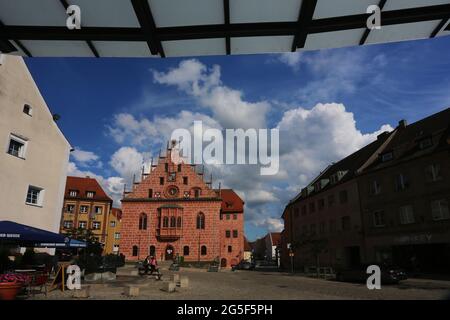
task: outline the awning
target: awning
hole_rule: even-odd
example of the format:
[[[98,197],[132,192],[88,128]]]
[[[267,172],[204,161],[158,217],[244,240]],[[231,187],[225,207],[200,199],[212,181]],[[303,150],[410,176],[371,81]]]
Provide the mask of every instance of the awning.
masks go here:
[[[86,242],[71,239],[63,235],[44,230],[21,224],[10,221],[0,221],[0,243],[15,244],[22,246],[53,248],[77,248],[86,247]]]
[[[266,53],[331,48],[437,37],[450,34],[450,0],[63,0],[0,0],[0,51],[28,56],[101,57],[160,57]],[[66,10],[69,5],[79,5],[81,13],[81,29],[69,30],[66,25],[67,16]],[[370,5],[378,5],[381,10],[381,30],[369,30],[366,23],[369,16],[367,10]]]

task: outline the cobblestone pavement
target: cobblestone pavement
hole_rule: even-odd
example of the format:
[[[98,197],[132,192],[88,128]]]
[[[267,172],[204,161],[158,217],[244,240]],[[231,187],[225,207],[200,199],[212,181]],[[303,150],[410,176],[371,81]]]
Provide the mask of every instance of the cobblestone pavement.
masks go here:
[[[385,285],[379,290],[368,290],[364,284],[344,283],[328,280],[309,278],[303,276],[277,272],[247,271],[222,271],[218,273],[195,269],[182,269],[178,274],[189,277],[189,288],[179,288],[173,293],[168,293],[161,290],[164,281],[167,281],[174,272],[163,270],[163,282],[138,276],[131,276],[131,268],[127,267],[119,272],[116,281],[100,284],[91,284],[91,299],[149,299],[153,300],[168,299],[249,299],[253,300],[276,299],[409,299],[450,299],[450,281],[442,281],[411,279],[405,281],[398,285]],[[67,290],[63,292],[56,290],[49,293],[47,297],[43,295],[37,295],[32,299],[73,299],[73,292]],[[128,285],[135,285],[140,287],[140,293],[138,297],[130,298],[123,295],[124,288]]]

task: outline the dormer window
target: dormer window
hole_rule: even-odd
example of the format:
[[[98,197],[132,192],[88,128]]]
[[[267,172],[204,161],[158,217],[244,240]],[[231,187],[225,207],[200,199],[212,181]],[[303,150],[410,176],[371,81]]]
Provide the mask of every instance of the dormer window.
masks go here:
[[[431,147],[433,145],[432,140],[431,138],[427,138],[422,140],[419,142],[419,147],[421,150]]]
[[[32,116],[32,107],[30,105],[26,104],[25,104],[23,108],[23,113],[28,114],[26,115]]]
[[[73,197],[77,197],[78,195],[78,191],[76,190],[70,190],[69,192],[69,196]]]
[[[392,160],[393,158],[393,152],[391,151],[389,152],[387,152],[381,155],[381,158],[382,162],[386,162]]]
[[[232,208],[233,207],[233,203],[231,202],[226,202],[226,208]]]
[[[95,194],[95,192],[91,191],[87,191],[86,193],[86,197],[89,198],[93,198]]]

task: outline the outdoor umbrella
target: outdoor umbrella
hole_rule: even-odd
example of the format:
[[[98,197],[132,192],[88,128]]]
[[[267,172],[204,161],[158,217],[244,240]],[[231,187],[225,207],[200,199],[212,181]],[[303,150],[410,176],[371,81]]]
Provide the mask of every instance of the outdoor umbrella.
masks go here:
[[[10,221],[0,221],[0,242],[24,246],[54,248],[77,248],[86,247],[86,242],[71,239],[63,235],[44,230],[21,224]]]

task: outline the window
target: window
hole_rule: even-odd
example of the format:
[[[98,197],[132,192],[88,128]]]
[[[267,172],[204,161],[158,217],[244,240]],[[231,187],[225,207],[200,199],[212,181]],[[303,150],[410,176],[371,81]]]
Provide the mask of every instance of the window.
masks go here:
[[[226,214],[226,220],[230,220],[230,214]]]
[[[194,194],[195,198],[199,198],[201,194],[201,189],[197,188],[194,189]]]
[[[81,205],[80,208],[80,213],[87,213],[88,211],[88,209],[89,207],[85,205]]]
[[[43,196],[44,190],[40,188],[32,186],[29,186],[28,189],[26,199],[26,203],[29,204],[33,205],[42,206],[43,200]]]
[[[177,228],[181,228],[182,226],[182,219],[183,218],[179,217],[177,219]]]
[[[94,209],[95,214],[102,214],[102,210],[103,208],[99,206],[95,206]]]
[[[164,185],[164,177],[160,177],[160,185]]]
[[[409,184],[405,175],[401,174],[397,174],[395,178],[395,190],[397,191],[401,191],[407,189],[409,186]]]
[[[433,220],[443,220],[448,219],[450,218],[448,202],[446,199],[442,199],[438,200],[432,201],[431,205],[432,209],[432,216]]]
[[[163,228],[168,228],[169,226],[169,219],[166,215],[164,218],[163,216]]]
[[[101,226],[101,223],[98,221],[94,221],[92,224],[92,229],[95,230],[100,230]]]
[[[25,153],[27,141],[16,136],[12,135],[11,134],[7,153],[8,152],[11,155],[21,158],[25,158]]]
[[[319,210],[323,210],[323,209],[325,206],[325,200],[323,199],[319,199],[318,202],[318,206]]]
[[[317,225],[314,224],[310,225],[310,231],[311,235],[315,235],[316,233],[316,226]]]
[[[302,231],[303,235],[309,234],[308,233],[308,229],[306,225],[304,227],[303,225]]]
[[[335,202],[335,198],[334,194],[330,194],[328,197],[328,206],[331,207],[333,206]]]
[[[330,220],[329,223],[329,231],[330,233],[334,233],[336,230],[336,221],[334,220]]]
[[[375,211],[373,214],[373,222],[375,227],[384,227],[385,225],[385,216],[384,211]]]
[[[139,250],[138,246],[134,245],[132,248],[132,256],[138,256]]]
[[[120,233],[118,232],[117,231],[114,235],[114,239],[118,239],[116,240],[120,239]]]
[[[343,190],[339,192],[339,199],[341,204],[346,203],[348,200],[348,194],[347,190]]]
[[[173,173],[169,173],[168,180],[168,181],[172,182],[176,180],[176,174],[174,171]]]
[[[302,216],[305,216],[307,214],[307,210],[306,205],[303,205],[301,212],[302,211],[301,215],[302,213]]]
[[[421,150],[431,147],[433,145],[432,140],[431,138],[426,138],[422,140],[419,143],[419,147]]]
[[[232,246],[228,246],[228,253],[231,253],[232,251]]]
[[[141,213],[141,214],[139,218],[139,230],[147,230],[147,215],[145,213]]]
[[[393,158],[393,152],[391,151],[389,152],[387,152],[381,155],[381,160],[382,162],[386,162],[392,160]]]
[[[188,177],[183,177],[183,183],[184,185],[188,185]]]
[[[207,253],[207,247],[203,245],[202,247],[201,245],[201,255],[206,255]]]
[[[165,172],[169,172],[168,171],[169,166],[168,163],[165,163]]]
[[[203,213],[199,213],[197,216],[197,222],[196,220],[197,224],[196,222],[197,229],[205,229],[205,217]]]
[[[231,236],[231,231],[230,230],[226,230],[225,232],[226,238],[230,238]]]
[[[185,256],[189,256],[189,250],[190,252],[189,246],[184,246],[183,249],[183,255]]]
[[[441,166],[438,164],[430,164],[432,165],[427,166],[425,170],[426,178],[428,182],[433,182],[437,181],[442,180],[441,170]]]
[[[26,104],[25,104],[23,108],[23,113],[28,114],[26,115],[32,116],[32,107],[30,105]]]
[[[116,225],[116,221],[111,221],[110,224],[110,226],[114,228]]]
[[[320,234],[324,234],[325,232],[326,225],[325,222],[321,222],[319,226],[319,232]]]
[[[237,238],[238,236],[238,230],[233,230],[233,238]]]
[[[237,214],[233,214],[233,220],[237,220]]]
[[[311,213],[315,212],[315,204],[314,202],[310,202],[309,205],[309,212]]]
[[[73,213],[75,208],[75,205],[69,204],[66,206],[66,212],[71,213]]]
[[[86,229],[87,223],[86,221],[80,221],[79,224],[79,228],[82,229]]]
[[[176,226],[176,218],[175,216],[171,216],[170,219],[170,226],[171,228],[175,228]]]
[[[178,164],[177,169],[178,172],[181,172],[182,167],[181,164]]]
[[[86,197],[89,198],[93,198],[95,194],[95,192],[91,191],[87,191],[86,193]]]
[[[63,224],[63,228],[66,229],[71,229],[73,226],[73,222],[71,221],[64,221]]]
[[[78,193],[78,191],[76,190],[70,190],[69,192],[69,196],[73,197],[77,197]]]
[[[153,198],[153,190],[152,189],[148,189],[148,198]]]
[[[376,195],[380,194],[381,190],[381,187],[378,181],[377,180],[373,180],[370,184],[370,194],[372,195]]]
[[[351,220],[350,216],[345,216],[341,218],[342,228],[343,231],[347,231],[351,230]]]
[[[149,255],[154,256],[155,256],[156,252],[156,247],[153,245],[152,244],[149,248]]]
[[[410,224],[415,222],[415,219],[413,211],[413,207],[411,205],[407,205],[399,208],[400,225],[401,224]]]
[[[120,247],[118,244],[114,244],[113,246],[113,250],[114,252],[118,252]]]

